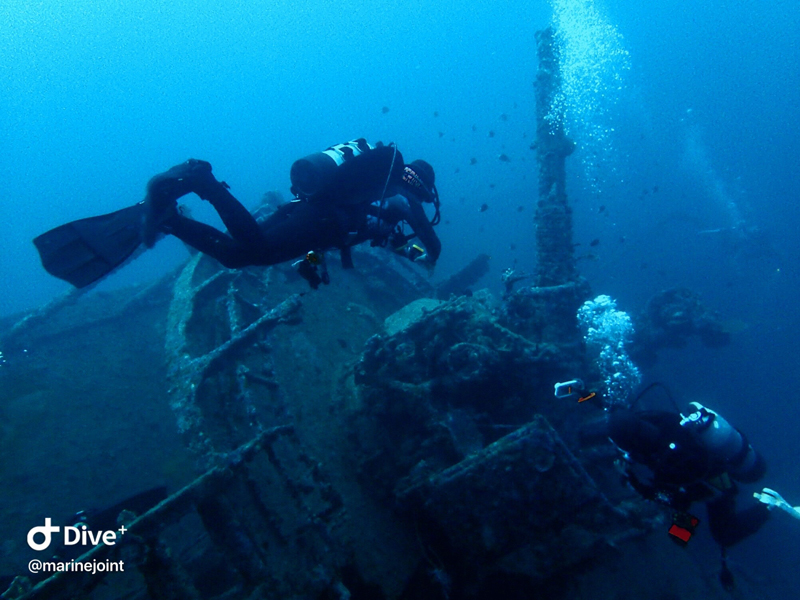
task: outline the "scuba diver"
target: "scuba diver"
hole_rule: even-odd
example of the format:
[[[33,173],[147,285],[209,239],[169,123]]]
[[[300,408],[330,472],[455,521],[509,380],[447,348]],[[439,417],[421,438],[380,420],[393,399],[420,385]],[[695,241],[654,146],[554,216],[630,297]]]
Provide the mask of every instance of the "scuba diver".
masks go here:
[[[420,159],[407,164],[394,144],[370,146],[363,137],[299,159],[291,167],[293,201],[281,205],[264,220],[258,220],[230,192],[227,184],[216,179],[208,162],[191,159],[151,178],[145,199],[137,205],[114,213],[68,223],[39,236],[34,241],[46,271],[80,288],[92,284],[125,262],[143,243],[149,249],[162,234],[172,235],[230,268],[275,264],[300,258],[294,265],[313,288],[329,281],[323,252],[338,248],[344,268],[352,268],[351,247],[369,240],[373,246],[390,245],[395,252],[432,271],[441,252],[440,241],[433,228],[441,220],[434,171],[430,164]],[[212,205],[227,228],[227,233],[183,215],[176,200],[192,192]],[[435,215],[429,220],[424,209],[426,202],[434,205]],[[402,224],[407,223],[413,232],[406,234]],[[411,242],[416,236],[422,246]]]
[[[726,549],[758,531],[768,520],[773,509],[780,509],[800,520],[800,507],[792,507],[774,490],[767,488],[753,494],[758,503],[737,512],[736,500],[739,490],[737,483],[756,483],[766,473],[766,464],[763,458],[750,444],[744,434],[713,410],[693,401],[691,414],[684,416],[677,412],[651,410],[645,411],[619,410],[608,414],[607,432],[611,440],[623,453],[623,460],[618,462],[624,481],[645,499],[654,501],[671,509],[672,521],[669,531],[670,537],[682,546],[688,543],[700,521],[689,512],[693,502],[706,502],[710,533],[722,551],[722,567],[720,581],[726,590],[731,591],[735,583],[726,561]]]

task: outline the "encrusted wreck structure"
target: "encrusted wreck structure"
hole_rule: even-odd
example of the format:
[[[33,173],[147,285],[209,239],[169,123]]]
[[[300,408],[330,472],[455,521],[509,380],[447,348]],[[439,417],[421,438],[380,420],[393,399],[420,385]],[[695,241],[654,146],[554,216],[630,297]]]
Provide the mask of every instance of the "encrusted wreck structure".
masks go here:
[[[320,293],[297,293],[303,283],[288,266],[230,272],[198,254],[178,274],[129,296],[131,302],[119,313],[119,297],[89,296],[51,308],[48,318],[30,319],[6,338],[5,389],[14,392],[14,373],[38,373],[46,387],[50,378],[63,382],[61,346],[67,339],[103,358],[125,380],[142,378],[152,357],[122,350],[115,358],[112,334],[127,323],[138,331],[125,345],[147,345],[160,337],[163,350],[148,405],[168,406],[174,417],[170,428],[159,415],[160,444],[186,447],[184,486],[145,513],[120,515],[129,533],[118,545],[95,547],[81,561],[125,560],[128,570],[104,577],[116,594],[160,598],[240,598],[439,597],[456,591],[464,597],[478,597],[488,578],[512,571],[541,582],[644,530],[627,523],[624,511],[599,488],[559,427],[574,421],[574,412],[550,399],[553,382],[578,367],[543,330],[530,337],[514,331],[506,310],[486,292],[437,300],[435,289],[406,266],[373,251],[355,253],[360,272],[332,270],[333,284]],[[31,589],[19,580],[4,597],[71,598],[90,592],[104,598],[103,574],[60,573]],[[129,473],[154,450],[144,440],[138,448],[118,449],[118,466]],[[138,474],[136,478],[142,488],[164,482]],[[149,418],[134,411],[127,416],[143,427]],[[76,392],[61,386],[61,399]]]
[[[300,599],[497,598],[536,589],[553,598],[577,585],[574,575],[619,554],[620,543],[650,531],[655,517],[615,483],[611,448],[586,450],[579,433],[593,413],[553,398],[554,383],[593,372],[576,320],[577,309],[590,293],[573,266],[569,209],[564,190],[564,161],[572,145],[543,110],[539,109],[540,197],[536,220],[539,249],[538,285],[509,292],[501,301],[484,291],[460,296],[486,272],[486,257],[479,257],[449,281],[434,287],[411,266],[377,249],[354,251],[356,270],[331,269],[332,285],[311,293],[288,265],[231,271],[198,254],[177,272],[150,286],[83,297],[77,293],[4,329],[0,378],[7,398],[0,447],[11,458],[3,474],[12,485],[1,508],[14,518],[3,524],[0,539],[19,540],[42,516],[83,508],[86,502],[107,504],[148,487],[167,484],[172,494],[155,506],[121,512],[116,521],[128,531],[118,544],[95,546],[80,561],[125,560],[125,573],[59,573],[49,578],[17,578],[1,598]],[[552,31],[539,35],[541,69],[537,82],[537,100],[549,103],[558,84],[558,66]],[[1,557],[3,571],[22,573],[27,554],[13,547]],[[20,430],[35,417],[44,436],[39,442],[21,439]],[[31,500],[32,489],[46,490],[55,480],[61,492],[57,500]]]
[[[536,33],[539,65],[536,81],[536,149],[538,169],[539,198],[535,216],[538,263],[537,286],[556,286],[576,281],[578,277],[573,251],[572,238],[572,217],[566,192],[566,158],[575,150],[575,144],[567,135],[565,129],[564,103],[558,100],[562,93],[560,59],[560,48],[555,39],[556,33],[552,27]]]

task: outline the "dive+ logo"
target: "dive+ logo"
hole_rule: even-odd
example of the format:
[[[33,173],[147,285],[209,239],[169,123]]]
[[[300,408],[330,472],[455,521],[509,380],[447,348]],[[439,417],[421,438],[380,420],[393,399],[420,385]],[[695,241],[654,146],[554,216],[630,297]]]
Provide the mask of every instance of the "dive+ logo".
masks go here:
[[[63,542],[64,546],[83,545],[90,545],[95,546],[100,544],[111,545],[116,544],[118,533],[123,536],[127,529],[122,525],[118,530],[96,531],[89,530],[84,524],[79,527],[67,526],[63,528],[64,535]],[[27,536],[27,542],[30,548],[36,551],[46,550],[52,542],[52,535],[61,531],[61,527],[52,525],[52,518],[45,518],[45,525],[37,526],[30,529]],[[40,533],[43,537],[43,541],[37,543],[36,538]]]

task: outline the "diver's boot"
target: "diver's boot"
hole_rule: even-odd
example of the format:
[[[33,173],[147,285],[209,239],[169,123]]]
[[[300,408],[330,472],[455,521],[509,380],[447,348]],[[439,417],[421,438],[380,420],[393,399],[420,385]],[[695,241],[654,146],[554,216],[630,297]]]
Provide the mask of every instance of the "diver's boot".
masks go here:
[[[226,187],[224,183],[218,182],[211,172],[212,168],[209,162],[193,159],[189,160],[151,178],[147,185],[147,194],[144,201],[147,208],[142,229],[143,241],[148,248],[153,246],[163,223],[176,215],[177,200],[192,191],[205,200],[220,186]]]

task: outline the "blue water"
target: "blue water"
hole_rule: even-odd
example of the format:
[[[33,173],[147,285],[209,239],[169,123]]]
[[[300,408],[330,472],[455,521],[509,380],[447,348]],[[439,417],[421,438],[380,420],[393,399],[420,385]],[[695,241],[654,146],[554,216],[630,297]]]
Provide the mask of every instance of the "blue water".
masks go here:
[[[572,108],[570,126],[579,148],[568,163],[580,268],[596,292],[613,295],[621,308],[636,314],[652,294],[672,286],[690,286],[736,330],[731,346],[718,351],[692,346],[665,356],[648,378],[666,380],[684,400],[703,400],[746,430],[771,464],[767,483],[800,505],[796,391],[800,386],[796,341],[800,327],[799,216],[795,206],[800,197],[800,4],[793,0],[679,2],[616,0],[606,2],[498,0],[494,2],[395,1],[363,3],[234,0],[226,3],[74,0],[40,3],[6,0],[0,6],[0,128],[3,193],[0,224],[0,315],[18,312],[41,304],[69,289],[43,272],[30,239],[65,221],[115,210],[141,200],[148,177],[192,156],[207,160],[243,202],[253,208],[267,189],[287,190],[289,166],[297,157],[354,137],[397,142],[408,161],[419,156],[434,164],[442,200],[442,255],[436,277],[454,272],[481,251],[492,255],[493,271],[485,283],[495,288],[505,266],[534,271],[533,214],[536,200],[533,87],[536,65],[534,34],[560,13],[575,33],[606,44],[577,45],[598,76],[597,85]],[[774,579],[784,577],[800,538],[800,521],[784,527],[774,523],[737,552],[738,560]],[[167,240],[102,285],[115,286],[154,278],[186,258],[183,245]],[[743,242],[722,231],[733,227],[761,232]],[[215,215],[193,200],[194,215],[214,223]]]

